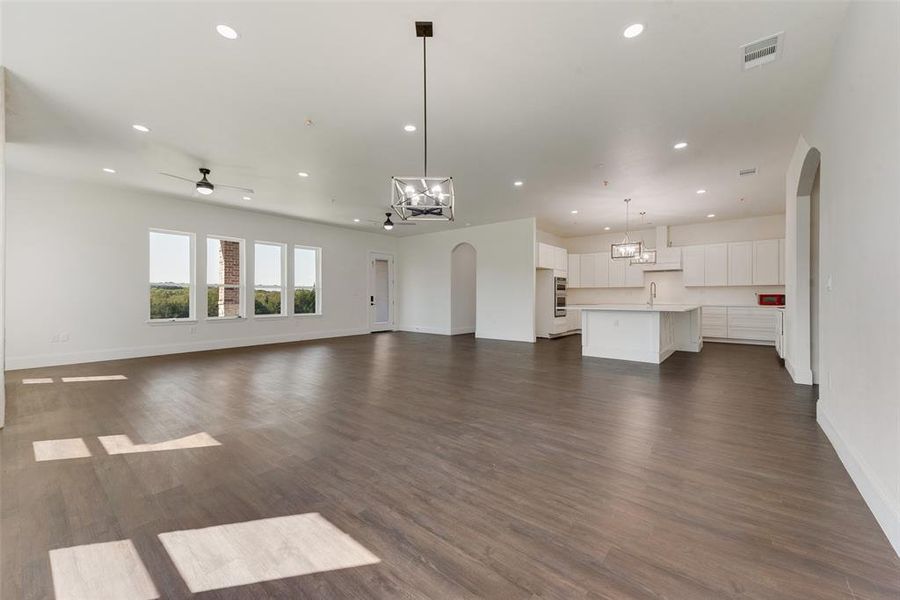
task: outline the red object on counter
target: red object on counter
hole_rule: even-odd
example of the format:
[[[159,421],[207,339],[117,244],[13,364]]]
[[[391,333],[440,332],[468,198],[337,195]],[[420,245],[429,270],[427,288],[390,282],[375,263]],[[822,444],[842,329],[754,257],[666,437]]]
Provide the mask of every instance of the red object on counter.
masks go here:
[[[758,294],[758,304],[762,306],[785,306],[785,294]]]

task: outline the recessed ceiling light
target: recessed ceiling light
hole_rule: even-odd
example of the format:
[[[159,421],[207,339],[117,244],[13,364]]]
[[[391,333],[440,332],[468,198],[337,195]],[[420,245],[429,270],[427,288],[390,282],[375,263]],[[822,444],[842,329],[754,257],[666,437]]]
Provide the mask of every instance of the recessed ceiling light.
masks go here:
[[[642,33],[644,29],[644,24],[636,23],[629,26],[624,30],[623,34],[625,38],[632,38],[636,37]]]
[[[687,142],[677,142],[674,146],[673,145],[674,149],[678,150],[686,148],[688,146]]]
[[[360,222],[360,219],[359,218],[355,218],[354,217],[353,222],[358,223]]]
[[[704,189],[699,189],[695,192],[698,194],[705,194],[706,192],[706,190]]]
[[[417,128],[414,124],[408,124],[404,126],[404,130],[407,132],[414,132],[418,129]]]
[[[713,218],[717,215],[711,213],[707,215],[707,218]]]
[[[570,210],[571,214],[578,214],[578,210]]]
[[[607,226],[603,228],[606,231],[608,231],[612,228],[608,226]]]
[[[514,186],[519,187],[523,186],[524,182],[520,180],[516,180],[518,181],[514,181],[513,184]]]
[[[298,172],[298,176],[305,178],[310,176],[309,175],[307,172],[306,172],[300,171],[302,172]]]
[[[216,25],[216,31],[223,37],[227,39],[232,40],[237,39],[239,36],[238,32],[230,26],[224,24]]]
[[[134,124],[133,123],[132,128],[139,132],[146,133],[150,131],[150,128],[144,125],[140,124]]]
[[[111,168],[106,167],[108,168],[103,168],[102,170],[107,173],[114,174],[116,173],[116,170]]]
[[[243,196],[242,199],[246,201],[249,201],[253,199],[249,196]]]

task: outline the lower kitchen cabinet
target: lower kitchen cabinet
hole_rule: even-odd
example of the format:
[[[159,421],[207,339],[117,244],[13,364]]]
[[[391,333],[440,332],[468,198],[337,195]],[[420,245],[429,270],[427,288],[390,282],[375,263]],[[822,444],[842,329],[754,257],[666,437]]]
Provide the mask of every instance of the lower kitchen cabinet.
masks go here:
[[[709,338],[760,343],[774,343],[779,329],[778,320],[781,312],[774,308],[747,306],[702,306],[702,326],[701,331],[704,338]]]

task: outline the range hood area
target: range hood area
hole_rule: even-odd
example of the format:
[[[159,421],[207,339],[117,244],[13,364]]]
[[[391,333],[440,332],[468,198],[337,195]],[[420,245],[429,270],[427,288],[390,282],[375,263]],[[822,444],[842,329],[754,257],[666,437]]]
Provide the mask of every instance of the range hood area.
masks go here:
[[[653,264],[644,265],[644,272],[675,271],[682,271],[682,249],[679,247],[669,247],[668,226],[658,226],[656,229],[656,244],[657,262]]]

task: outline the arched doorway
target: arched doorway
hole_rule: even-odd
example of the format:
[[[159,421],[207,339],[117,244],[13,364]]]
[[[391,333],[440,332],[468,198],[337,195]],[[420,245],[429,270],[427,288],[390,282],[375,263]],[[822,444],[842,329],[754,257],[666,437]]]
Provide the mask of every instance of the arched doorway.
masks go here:
[[[794,216],[788,219],[792,226],[787,236],[788,252],[786,289],[788,308],[786,312],[785,337],[787,355],[790,360],[789,369],[796,382],[809,384],[819,381],[818,350],[820,346],[818,321],[819,309],[819,188],[820,154],[817,148],[808,146],[797,179],[796,195],[792,206],[787,207],[790,213],[793,208]]]
[[[474,247],[468,243],[460,243],[451,250],[451,335],[474,333],[476,329],[476,271],[477,253]]]

